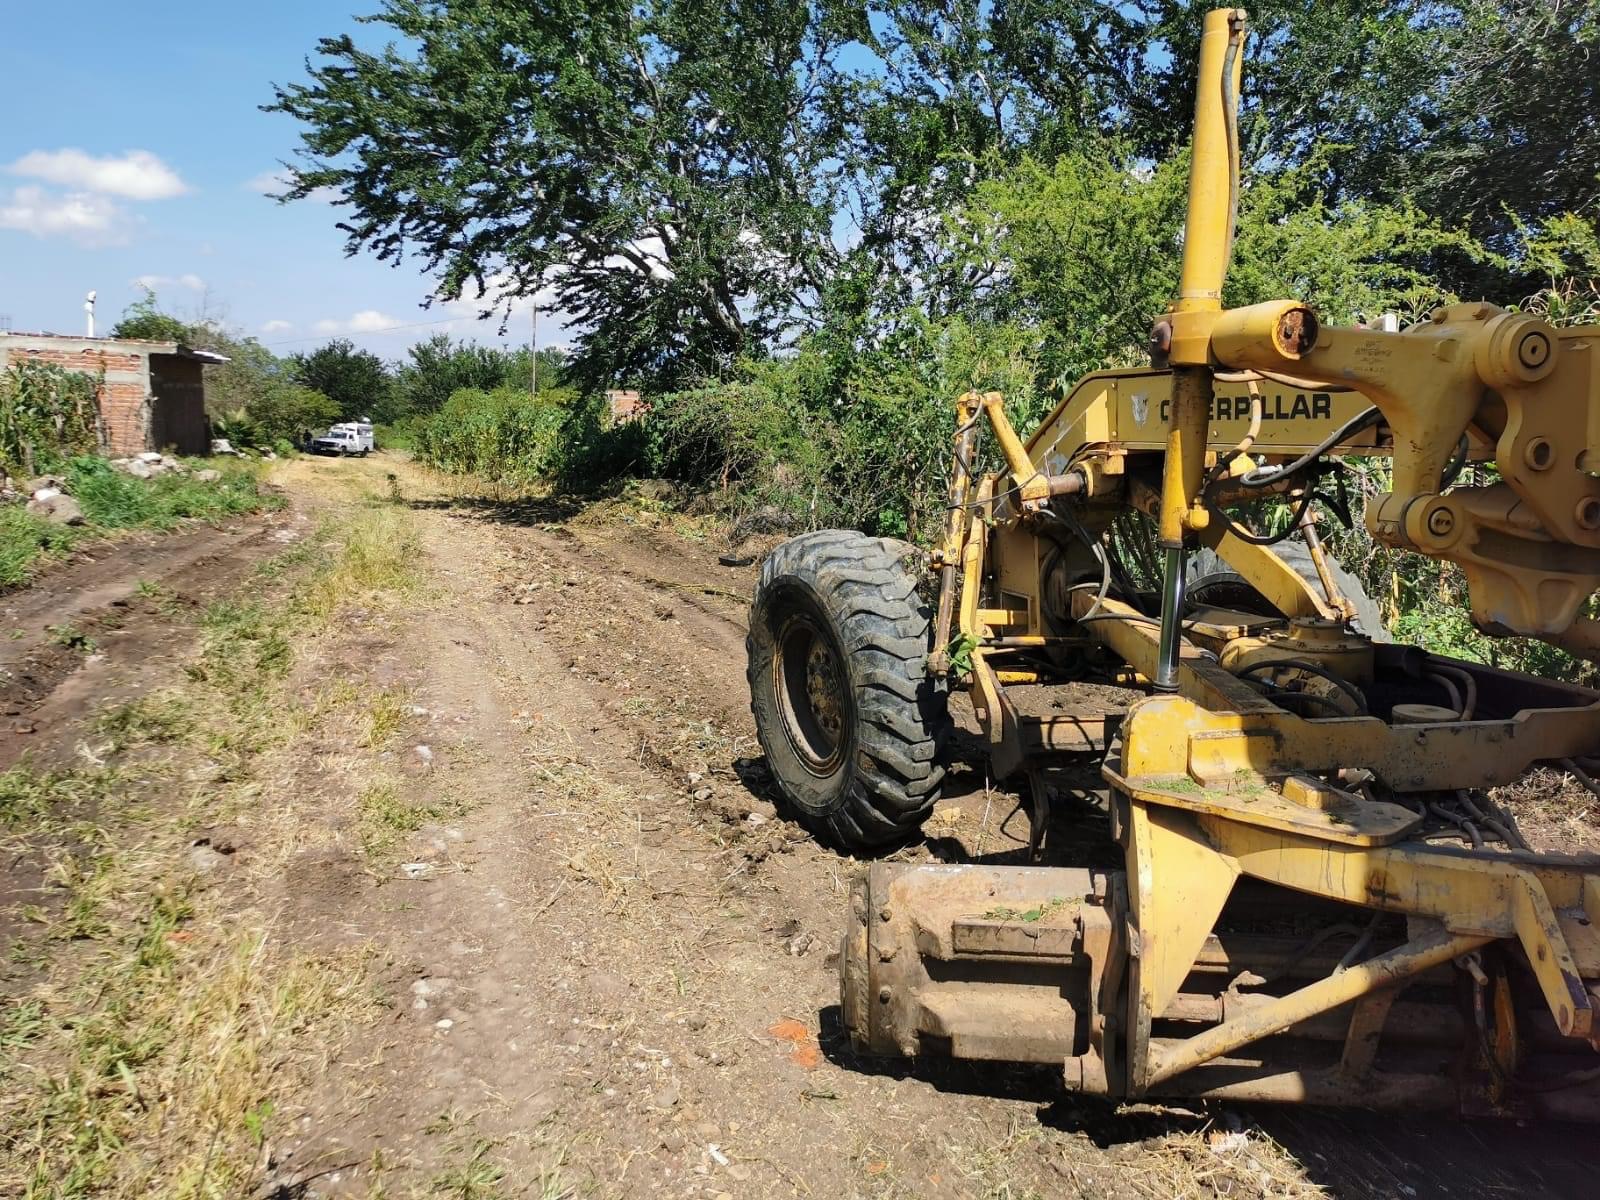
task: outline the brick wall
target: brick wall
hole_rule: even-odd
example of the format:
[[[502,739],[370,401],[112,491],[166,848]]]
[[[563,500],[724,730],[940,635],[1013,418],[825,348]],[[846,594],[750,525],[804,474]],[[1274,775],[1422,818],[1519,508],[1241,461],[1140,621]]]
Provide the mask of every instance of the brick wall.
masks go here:
[[[67,369],[91,373],[106,372],[140,373],[144,370],[143,357],[137,353],[117,353],[101,350],[68,351],[64,350],[44,350],[26,347],[11,347],[7,354],[12,361],[28,361],[54,365]]]
[[[102,386],[100,394],[100,411],[106,434],[108,453],[117,456],[133,455],[146,449],[146,420],[147,392],[144,383],[108,382]]]

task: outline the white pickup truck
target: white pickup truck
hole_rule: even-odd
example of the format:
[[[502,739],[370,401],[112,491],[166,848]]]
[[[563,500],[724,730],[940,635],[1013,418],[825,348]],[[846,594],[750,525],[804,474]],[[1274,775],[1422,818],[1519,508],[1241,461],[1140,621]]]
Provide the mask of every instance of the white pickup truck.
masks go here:
[[[308,448],[314,453],[330,454],[342,456],[355,454],[364,456],[376,448],[372,423],[365,421],[333,424],[324,434],[313,437]]]

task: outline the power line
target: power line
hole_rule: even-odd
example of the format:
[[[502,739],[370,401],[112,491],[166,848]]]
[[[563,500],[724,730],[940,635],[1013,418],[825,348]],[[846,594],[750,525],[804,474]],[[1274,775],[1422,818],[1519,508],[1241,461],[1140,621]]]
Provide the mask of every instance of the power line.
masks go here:
[[[461,317],[448,317],[435,320],[386,326],[375,329],[356,331],[335,331],[290,339],[280,339],[268,342],[258,342],[263,346],[294,344],[307,341],[326,339],[339,336],[341,332],[355,333],[359,336],[364,336],[438,325],[469,319]]]

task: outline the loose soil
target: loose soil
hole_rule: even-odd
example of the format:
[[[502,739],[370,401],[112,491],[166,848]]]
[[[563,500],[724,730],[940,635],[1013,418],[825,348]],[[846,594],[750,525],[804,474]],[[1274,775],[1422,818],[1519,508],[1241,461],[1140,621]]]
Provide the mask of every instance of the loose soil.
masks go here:
[[[71,758],[104,705],[164,686],[194,654],[193,609],[246,580],[248,568],[344,506],[393,504],[416,526],[425,588],[398,610],[348,613],[299,656],[294,687],[308,697],[335,685],[389,698],[381,737],[325,722],[276,760],[256,809],[227,831],[237,901],[278,914],[273,937],[308,952],[365,956],[378,1016],[348,1027],[319,1078],[275,1107],[262,1146],[259,1197],[384,1196],[1269,1196],[1414,1197],[1590,1194],[1592,1131],[1268,1108],[1127,1109],[1063,1095],[1052,1071],[857,1059],[839,1029],[835,955],[854,861],[818,845],[776,811],[751,728],[744,674],[745,611],[758,566],[721,566],[717,530],[646,503],[500,502],[465,497],[394,455],[364,460],[293,460],[276,477],[293,500],[286,514],[110,547],[0,601],[6,718],[3,764]],[[1013,794],[987,788],[980,764],[959,769],[924,842],[898,852],[906,860],[1019,857],[1028,826]],[[374,805],[398,805],[419,820],[374,825]]]

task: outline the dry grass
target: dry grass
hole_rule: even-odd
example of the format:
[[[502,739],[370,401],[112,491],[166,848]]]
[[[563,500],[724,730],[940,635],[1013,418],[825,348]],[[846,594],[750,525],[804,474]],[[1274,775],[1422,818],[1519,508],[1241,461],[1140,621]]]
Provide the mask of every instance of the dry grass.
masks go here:
[[[1572,774],[1549,767],[1537,767],[1516,782],[1491,790],[1490,797],[1509,811],[1532,846],[1539,850],[1566,852],[1600,850],[1600,800]]]

